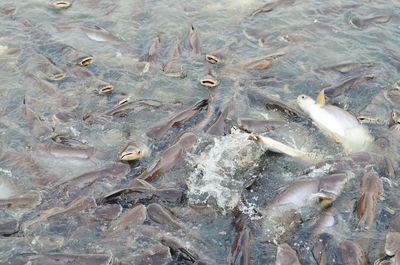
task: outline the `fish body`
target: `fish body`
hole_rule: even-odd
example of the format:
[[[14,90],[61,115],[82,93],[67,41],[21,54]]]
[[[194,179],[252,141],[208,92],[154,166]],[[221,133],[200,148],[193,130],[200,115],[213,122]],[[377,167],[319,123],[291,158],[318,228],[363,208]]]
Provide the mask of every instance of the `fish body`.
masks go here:
[[[316,126],[337,142],[342,144],[348,153],[365,151],[373,139],[369,133],[358,121],[352,114],[338,107],[331,105],[325,105],[324,93],[320,94],[316,101],[308,96],[304,95],[300,95],[297,99],[299,107],[312,119]]]

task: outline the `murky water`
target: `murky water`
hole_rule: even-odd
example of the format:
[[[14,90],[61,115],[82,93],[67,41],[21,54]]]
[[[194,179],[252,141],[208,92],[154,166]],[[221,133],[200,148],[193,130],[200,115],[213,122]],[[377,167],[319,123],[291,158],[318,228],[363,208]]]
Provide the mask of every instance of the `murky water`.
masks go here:
[[[400,110],[399,73],[400,5],[398,1],[285,1],[265,2],[260,0],[182,1],[109,1],[103,0],[21,1],[1,0],[0,8],[0,264],[164,264],[287,264],[277,254],[283,243],[289,244],[301,264],[369,264],[379,259],[400,258],[400,244],[389,253],[385,244],[388,231],[400,233],[398,191],[399,132],[393,111]],[[329,104],[337,105],[362,119],[376,141],[366,154],[347,154],[341,145],[322,133],[297,107],[297,95],[305,94],[314,98],[324,87]],[[249,137],[250,132],[270,137],[303,152],[316,154],[312,162],[270,151]],[[137,161],[120,162],[121,154],[140,157]],[[206,60],[206,55],[214,55],[220,62],[214,65]],[[350,261],[347,251],[353,252],[358,261]],[[217,84],[214,88],[201,85],[201,80],[208,84]],[[379,178],[366,176],[372,172]]]

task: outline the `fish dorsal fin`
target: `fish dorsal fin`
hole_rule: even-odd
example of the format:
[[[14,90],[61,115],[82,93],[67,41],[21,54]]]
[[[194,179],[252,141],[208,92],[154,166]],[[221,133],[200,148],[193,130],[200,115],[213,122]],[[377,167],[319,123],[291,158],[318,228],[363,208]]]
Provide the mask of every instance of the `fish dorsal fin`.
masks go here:
[[[321,90],[318,95],[316,99],[316,104],[321,105],[319,106],[324,106],[325,104],[325,95],[324,90]]]

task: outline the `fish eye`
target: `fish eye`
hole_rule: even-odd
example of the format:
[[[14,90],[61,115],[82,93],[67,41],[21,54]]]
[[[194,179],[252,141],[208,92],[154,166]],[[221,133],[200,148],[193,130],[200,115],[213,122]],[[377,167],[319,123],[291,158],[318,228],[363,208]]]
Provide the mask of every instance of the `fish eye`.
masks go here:
[[[301,95],[301,99],[305,99],[305,95]]]

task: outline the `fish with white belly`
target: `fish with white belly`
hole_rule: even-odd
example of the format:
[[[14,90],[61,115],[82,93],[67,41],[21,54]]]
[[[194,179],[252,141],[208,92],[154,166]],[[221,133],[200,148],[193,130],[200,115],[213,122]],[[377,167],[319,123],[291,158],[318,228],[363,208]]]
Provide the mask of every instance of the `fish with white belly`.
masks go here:
[[[364,151],[368,148],[373,141],[373,137],[369,133],[367,129],[363,127],[353,115],[346,111],[334,105],[325,105],[325,99],[324,90],[322,90],[315,100],[305,95],[298,96],[297,101],[299,106],[313,121],[319,129],[320,129],[330,137],[334,139],[337,143],[341,143],[347,153],[352,153]]]

